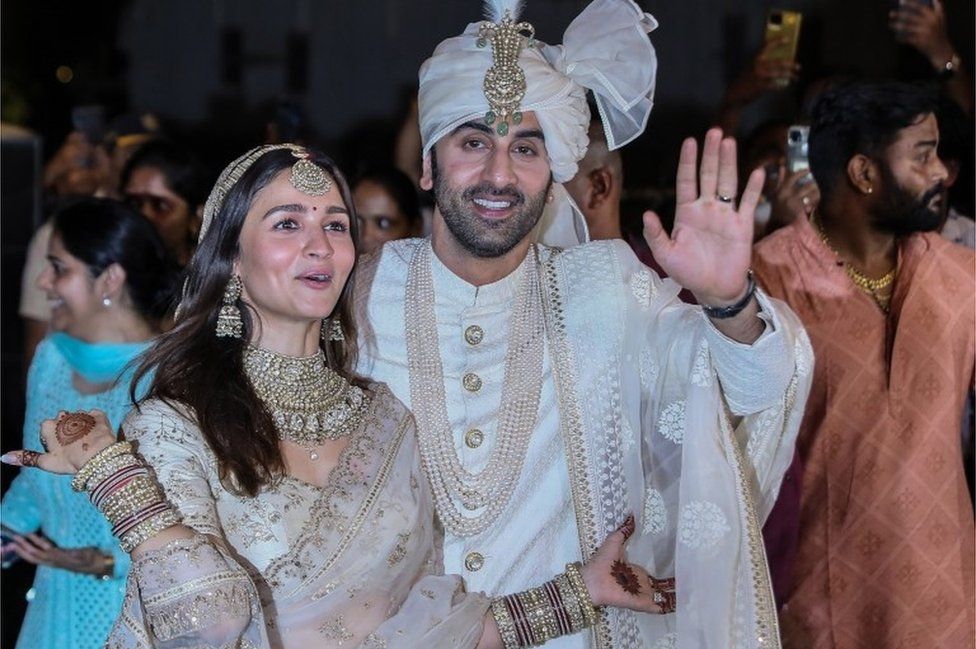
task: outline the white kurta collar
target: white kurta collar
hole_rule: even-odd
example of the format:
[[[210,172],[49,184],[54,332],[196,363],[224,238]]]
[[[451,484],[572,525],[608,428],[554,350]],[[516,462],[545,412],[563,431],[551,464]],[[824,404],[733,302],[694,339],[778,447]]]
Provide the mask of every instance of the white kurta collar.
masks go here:
[[[494,282],[479,287],[469,283],[452,272],[438,257],[435,251],[431,256],[431,270],[438,301],[444,300],[468,306],[481,307],[507,303],[514,299],[526,266],[533,257],[531,251],[512,273]]]

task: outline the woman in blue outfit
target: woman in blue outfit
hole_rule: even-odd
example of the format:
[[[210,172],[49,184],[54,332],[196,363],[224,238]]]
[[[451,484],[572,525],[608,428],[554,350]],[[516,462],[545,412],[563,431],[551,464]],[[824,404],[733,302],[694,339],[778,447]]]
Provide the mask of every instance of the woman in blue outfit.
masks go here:
[[[128,363],[146,349],[173,302],[176,271],[157,232],[145,217],[118,201],[89,199],[70,205],[54,216],[47,266],[36,283],[46,293],[51,307],[51,332],[39,346],[29,369],[23,447],[41,451],[39,435],[41,420],[57,415],[59,410],[103,410],[117,428],[131,406],[129,386],[132,371]],[[104,516],[90,504],[87,494],[72,492],[70,477],[37,471],[20,473],[3,498],[0,514],[4,534],[12,539],[3,546],[4,556],[12,553],[38,566],[31,601],[17,642],[17,649],[85,649],[103,646],[122,604],[129,558],[120,548]]]

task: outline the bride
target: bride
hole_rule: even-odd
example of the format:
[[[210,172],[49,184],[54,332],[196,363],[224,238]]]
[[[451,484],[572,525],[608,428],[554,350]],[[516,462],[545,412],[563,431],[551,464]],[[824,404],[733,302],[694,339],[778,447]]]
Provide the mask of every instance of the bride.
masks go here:
[[[46,452],[20,451],[3,456],[4,462],[75,475],[73,482],[105,515],[133,561],[124,607],[107,645],[113,647],[521,647],[582,630],[596,621],[598,606],[622,606],[655,614],[665,608],[651,597],[661,584],[622,559],[624,542],[633,530],[632,519],[609,538],[587,565],[568,564],[566,573],[525,592],[497,598],[466,592],[460,577],[442,575],[432,501],[421,469],[412,416],[387,388],[354,375],[355,333],[348,303],[354,274],[356,221],[347,184],[332,162],[317,152],[293,145],[270,145],[251,150],[224,170],[207,202],[199,247],[191,262],[176,325],[147,352],[134,378],[151,377],[150,391],[123,423],[125,442],[117,442],[102,413],[63,413],[41,425]]]

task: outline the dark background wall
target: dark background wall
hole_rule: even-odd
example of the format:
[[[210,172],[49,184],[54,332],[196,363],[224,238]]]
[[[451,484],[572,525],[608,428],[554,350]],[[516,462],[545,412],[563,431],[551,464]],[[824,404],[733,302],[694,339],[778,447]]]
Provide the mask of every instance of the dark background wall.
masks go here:
[[[92,3],[66,3],[55,0],[5,0],[2,5],[3,119],[25,124],[44,134],[48,154],[68,130],[71,105],[98,101],[111,109],[151,110],[204,145],[219,163],[261,135],[261,125],[274,98],[287,96],[304,108],[317,139],[333,152],[345,140],[391,128],[404,106],[406,93],[415,88],[418,66],[443,37],[459,33],[467,23],[480,18],[480,0],[329,0],[103,0]],[[766,13],[772,6],[805,12],[800,58],[805,70],[800,84],[765,103],[789,111],[805,82],[828,72],[844,71],[881,76],[904,72],[924,74],[926,67],[890,38],[886,15],[894,0],[689,0],[685,2],[642,0],[642,6],[656,16],[661,26],[652,35],[660,61],[655,109],[647,133],[628,150],[636,181],[668,172],[682,136],[701,132],[713,118],[725,86],[760,46]],[[586,3],[582,0],[530,0],[525,13],[545,42],[558,42],[565,27]],[[974,6],[972,0],[946,0],[952,31],[967,64],[972,62]],[[75,77],[66,85],[55,80],[55,68],[70,65]]]

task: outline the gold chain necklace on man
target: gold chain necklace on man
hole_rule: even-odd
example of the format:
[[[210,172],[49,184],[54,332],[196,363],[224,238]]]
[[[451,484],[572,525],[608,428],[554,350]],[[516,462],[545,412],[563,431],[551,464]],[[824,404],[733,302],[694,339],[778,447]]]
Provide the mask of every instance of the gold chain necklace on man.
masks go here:
[[[351,384],[328,366],[321,350],[315,355],[307,357],[290,357],[248,345],[244,354],[244,369],[256,393],[271,414],[281,439],[304,446],[311,460],[317,460],[319,456],[315,448],[330,440],[334,440],[354,432],[362,420],[368,405],[368,400],[363,390]]]
[[[456,536],[466,537],[480,534],[496,521],[508,503],[519,479],[531,435],[537,421],[542,383],[542,364],[545,341],[545,326],[539,263],[531,251],[523,263],[522,276],[511,315],[503,385],[494,445],[485,468],[477,473],[468,472],[459,459],[448,414],[436,319],[430,243],[424,242],[418,247],[411,260],[407,276],[405,302],[405,324],[412,407],[418,426],[418,437],[424,469],[430,482],[439,516],[446,530]]]
[[[891,295],[890,289],[897,273],[895,268],[879,278],[871,278],[857,270],[851,263],[844,261],[845,272],[854,284],[863,292],[869,295],[886,314],[889,310]],[[810,220],[822,242],[837,256],[842,257],[829,240],[816,214],[813,214]]]

